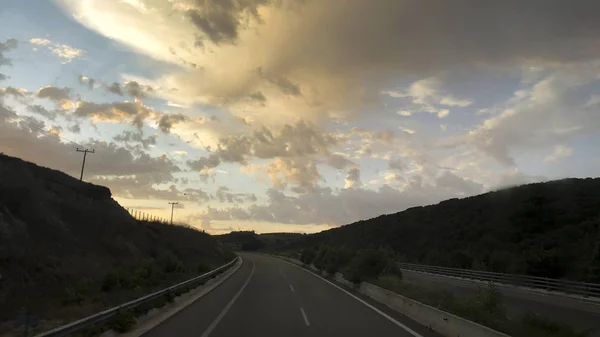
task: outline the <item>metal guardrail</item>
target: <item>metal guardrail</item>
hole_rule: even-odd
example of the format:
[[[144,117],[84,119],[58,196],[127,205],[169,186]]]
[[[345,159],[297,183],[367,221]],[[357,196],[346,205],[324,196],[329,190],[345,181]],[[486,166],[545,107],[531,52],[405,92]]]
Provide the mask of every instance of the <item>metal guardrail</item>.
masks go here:
[[[399,262],[397,265],[402,269],[453,277],[478,280],[510,285],[558,292],[588,297],[600,298],[600,284],[580,282],[515,274],[509,274],[453,268],[442,267]]]
[[[240,257],[236,257],[235,259],[224,265],[211,271],[191,279],[156,292],[107,310],[98,313],[68,324],[37,335],[34,337],[53,337],[66,336],[71,333],[77,332],[85,328],[105,321],[115,316],[124,311],[131,309],[182,288],[202,280],[209,278],[234,264]]]

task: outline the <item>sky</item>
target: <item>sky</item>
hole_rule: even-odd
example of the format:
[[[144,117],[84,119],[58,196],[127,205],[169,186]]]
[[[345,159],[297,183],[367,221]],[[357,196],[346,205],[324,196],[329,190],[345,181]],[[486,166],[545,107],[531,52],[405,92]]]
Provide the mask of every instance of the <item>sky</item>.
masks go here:
[[[174,219],[215,234],[238,230],[311,233],[452,198],[466,197],[521,184],[572,177],[598,177],[600,170],[600,39],[599,2],[547,0],[513,1],[295,0],[4,0],[0,6],[0,152],[80,177],[82,154],[75,149],[94,149],[87,157],[84,180],[109,187],[115,199],[123,206],[160,217],[170,217],[170,202],[178,202]]]

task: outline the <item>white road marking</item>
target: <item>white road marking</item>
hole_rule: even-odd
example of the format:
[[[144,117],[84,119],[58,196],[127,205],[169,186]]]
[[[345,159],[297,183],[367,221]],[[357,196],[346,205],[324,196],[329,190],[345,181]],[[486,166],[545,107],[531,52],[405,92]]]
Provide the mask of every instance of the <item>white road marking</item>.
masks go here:
[[[208,337],[210,334],[216,327],[222,318],[226,315],[228,311],[232,306],[243,291],[249,282],[255,270],[255,264],[253,261],[253,266],[250,274],[245,282],[239,290],[230,301],[216,318],[201,336],[202,337]]]
[[[397,326],[403,329],[410,334],[415,337],[423,337],[423,336],[401,323],[396,320],[382,311],[373,306],[344,289],[329,281],[320,276],[305,269],[299,266],[284,260],[283,261],[306,272],[320,279],[336,288],[350,296],[390,321]],[[302,312],[304,316],[304,311],[301,309]],[[306,322],[308,326],[308,321],[306,321]]]
[[[303,308],[300,308],[300,310],[306,325],[309,326],[310,326],[310,324],[308,320],[307,316]]]
[[[295,291],[292,285],[289,285],[292,292],[294,292]]]

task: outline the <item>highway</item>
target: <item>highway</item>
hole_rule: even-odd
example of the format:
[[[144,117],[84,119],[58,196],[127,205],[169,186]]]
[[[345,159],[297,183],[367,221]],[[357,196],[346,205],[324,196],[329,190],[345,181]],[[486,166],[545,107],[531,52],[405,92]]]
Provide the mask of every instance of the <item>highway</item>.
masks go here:
[[[313,336],[333,336],[356,337],[360,336],[395,337],[440,337],[442,336],[377,303],[346,291],[297,266],[276,258],[254,254],[242,254],[244,262],[237,272],[212,291],[147,332],[142,336],[147,337],[220,337],[243,336],[278,337]]]

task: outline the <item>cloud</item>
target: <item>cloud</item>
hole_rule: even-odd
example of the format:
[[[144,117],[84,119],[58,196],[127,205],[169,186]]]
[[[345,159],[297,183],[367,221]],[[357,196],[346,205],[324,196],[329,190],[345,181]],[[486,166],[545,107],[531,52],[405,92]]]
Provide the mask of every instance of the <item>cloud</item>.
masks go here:
[[[443,118],[447,117],[449,115],[450,111],[447,109],[443,109],[439,110],[437,114],[438,118],[442,119]]]
[[[542,175],[531,175],[524,173],[518,169],[514,169],[509,172],[502,175],[496,185],[490,189],[501,189],[513,187],[526,184],[542,182],[550,180],[548,178]]]
[[[557,161],[563,158],[570,157],[573,153],[573,149],[569,147],[562,145],[556,145],[554,149],[553,153],[544,158],[544,162],[548,163],[552,163]]]
[[[398,111],[399,115],[407,117],[412,115],[412,111],[417,111],[437,114],[438,118],[445,118],[450,114],[450,110],[444,107],[460,107],[462,108],[470,106],[473,102],[472,100],[459,98],[444,92],[443,87],[445,83],[440,78],[431,77],[413,82],[406,91],[384,91],[381,93],[391,97],[398,98],[410,98],[412,103],[407,106],[408,109]]]
[[[218,209],[212,208],[195,216],[205,221],[218,220],[226,220],[230,221],[243,220],[271,222],[275,223],[308,225],[309,224],[326,224],[336,226],[348,224],[360,220],[372,218],[380,215],[398,212],[411,207],[435,203],[446,199],[465,196],[481,192],[481,186],[469,181],[448,174],[440,177],[431,184],[426,183],[419,179],[414,179],[406,183],[403,190],[396,189],[384,184],[377,190],[358,188],[341,189],[337,194],[330,188],[317,188],[307,193],[296,196],[289,196],[276,189],[270,189],[267,193],[268,199],[265,204],[253,205],[246,209],[231,207]]]
[[[361,186],[362,184],[360,180],[360,169],[358,168],[351,168],[348,172],[345,180],[345,184],[344,188],[348,189],[351,188],[357,188]]]
[[[267,159],[278,158],[295,158],[311,156],[319,156],[325,158],[325,162],[339,167],[345,165],[340,157],[331,153],[329,147],[339,143],[339,139],[333,134],[328,133],[313,124],[301,120],[294,124],[286,124],[276,133],[266,126],[252,127],[249,135],[231,135],[220,139],[216,149],[207,157],[188,163],[196,169],[214,168],[223,162],[247,165],[251,158]],[[279,166],[292,163],[285,160],[272,165]]]
[[[53,125],[48,129],[48,133],[53,136],[60,137],[61,134],[63,129],[61,126]]]
[[[146,153],[127,149],[116,144],[93,140],[81,144],[65,143],[59,137],[62,130],[61,126],[52,125],[47,130],[44,123],[30,117],[19,117],[10,109],[0,103],[0,141],[3,153],[34,162],[39,165],[50,167],[78,177],[81,166],[81,155],[74,150],[78,147],[84,147],[94,149],[96,153],[87,156],[84,180],[109,187],[114,195],[123,198],[154,199],[187,200],[202,203],[209,199],[208,194],[200,190],[188,189],[180,191],[172,186],[166,189],[159,188],[156,184],[166,184],[175,180],[173,174],[181,170],[165,156],[152,157]],[[11,114],[13,119],[5,118]]]
[[[388,168],[392,170],[395,170],[402,171],[406,169],[406,166],[402,159],[398,158],[397,158],[390,160],[388,163]]]
[[[129,122],[138,127],[142,127],[145,119],[146,119],[152,116],[157,116],[157,113],[152,109],[138,102],[126,102],[98,103],[83,101],[78,101],[73,115],[80,117],[88,117],[94,120],[99,121],[117,123]]]
[[[5,118],[0,121],[0,141],[3,145],[3,152],[8,155],[16,156],[36,163],[45,166],[60,170],[69,174],[77,175],[81,167],[81,155],[74,150],[78,147],[83,147],[95,149],[95,153],[87,157],[85,175],[90,178],[94,176],[109,176],[113,177],[130,176],[142,177],[151,183],[164,183],[173,179],[172,174],[180,169],[165,156],[154,157],[142,152],[133,153],[129,150],[112,143],[95,140],[90,140],[82,144],[63,143],[60,138],[49,136],[44,132],[45,124],[32,118],[10,120]],[[12,111],[4,106],[2,110]],[[12,114],[16,118],[16,114]]]
[[[176,64],[189,63],[198,64],[197,68],[166,76],[158,80],[179,89],[171,101],[216,102],[232,106],[235,114],[241,115],[248,112],[247,96],[260,91],[265,98],[265,107],[251,111],[264,122],[275,122],[283,116],[273,116],[273,111],[318,122],[334,118],[352,117],[361,107],[377,105],[380,91],[390,87],[390,83],[401,75],[425,78],[474,68],[495,71],[533,66],[546,67],[590,61],[600,57],[600,24],[592,14],[600,8],[600,4],[588,0],[578,6],[567,6],[559,1],[532,0],[524,4],[512,1],[482,2],[473,0],[452,4],[440,1],[415,4],[405,0],[358,1],[343,2],[311,0],[196,2],[184,6],[175,2],[157,4],[145,3],[147,11],[140,11],[120,1],[86,1],[62,0],[64,7],[86,26],[154,58]],[[452,107],[464,107],[471,103],[470,99],[445,96],[438,103]],[[281,95],[281,85],[276,84],[276,79],[284,79],[298,88],[302,95]],[[113,18],[114,25],[105,25],[108,18]],[[199,35],[201,41],[195,46],[193,42]]]
[[[151,86],[147,85],[143,85],[135,81],[128,81],[121,85],[120,83],[114,82],[110,85],[104,85],[105,90],[114,94],[121,96],[129,96],[138,99],[143,99],[148,97],[154,90]],[[88,80],[88,84],[93,83]]]
[[[222,203],[226,203],[239,204],[247,202],[255,202],[259,199],[253,194],[241,193],[232,193],[228,187],[224,186],[219,186],[215,195],[217,200]]]
[[[283,189],[292,184],[292,190],[297,193],[305,193],[314,190],[317,186],[318,181],[322,178],[314,161],[300,158],[276,158],[276,159],[267,164],[265,168],[259,169],[268,175],[271,182],[276,188]]]
[[[4,56],[4,52],[10,51],[17,48],[18,44],[17,40],[13,38],[8,39],[4,41],[6,42],[0,42],[0,66],[7,65],[9,66],[13,64],[11,59]],[[1,75],[4,77],[1,79],[6,79],[6,75]]]
[[[53,101],[58,102],[64,101],[66,100],[70,100],[70,95],[71,89],[67,88],[61,88],[50,86],[46,86],[38,89],[37,96],[40,98],[47,98]]]
[[[67,129],[71,132],[75,133],[79,133],[81,132],[81,128],[79,124],[75,123],[70,125],[69,125]]]
[[[441,176],[437,178],[436,182],[436,186],[439,187],[444,188],[458,195],[463,196],[469,196],[479,194],[484,191],[484,186],[469,179],[464,178],[457,176],[449,171],[445,171]]]
[[[217,167],[221,162],[218,156],[214,154],[212,154],[207,157],[202,157],[196,160],[191,161],[193,160],[187,162],[188,166],[194,170],[201,171]]]
[[[95,79],[91,78],[81,75],[79,75],[78,78],[79,83],[87,86],[89,90],[95,89],[94,88],[96,81]]]
[[[462,138],[457,140],[454,146],[464,144],[472,145],[484,153],[494,158],[501,164],[512,167],[516,166],[512,151],[516,149],[540,149],[561,144],[570,139],[583,135],[597,132],[600,127],[600,120],[597,116],[597,111],[600,107],[600,103],[590,105],[588,100],[581,97],[583,89],[591,87],[600,77],[600,65],[596,63],[587,63],[553,71],[524,89],[516,91],[512,97],[496,108],[499,112],[488,118],[482,123],[469,132]]]
[[[22,101],[24,102],[26,97],[27,97],[31,94],[26,89],[20,88],[16,88],[9,86],[4,88],[0,88],[0,97],[5,96],[11,96],[18,100],[18,101]]]
[[[161,131],[165,133],[170,133],[171,129],[172,128],[174,124],[183,122],[187,120],[189,118],[182,114],[166,114],[159,117],[158,122],[158,126]]]
[[[43,106],[34,104],[35,105],[28,105],[27,107],[27,111],[30,112],[37,114],[46,118],[52,121],[54,121],[55,120],[57,116],[57,112],[55,111],[49,111],[45,108]]]
[[[133,131],[126,130],[121,133],[113,137],[113,141],[125,143],[126,148],[131,143],[139,144],[144,149],[149,149],[151,146],[156,144],[157,135],[152,135],[144,139],[143,131],[139,130]]]
[[[245,22],[252,19],[259,20],[258,7],[270,1],[263,0],[225,1],[212,0],[207,1],[197,2],[199,6],[188,10],[187,13],[191,21],[205,37],[215,44],[225,43],[232,43],[236,41],[238,37],[239,30],[247,25]],[[196,40],[196,44],[202,44],[202,38]]]
[[[47,39],[41,38],[33,38],[28,41],[34,45],[42,46],[46,47],[49,51],[57,56],[63,60],[62,64],[66,64],[69,63],[75,59],[83,56],[86,52],[85,50],[79,49],[65,44],[55,43]]]

